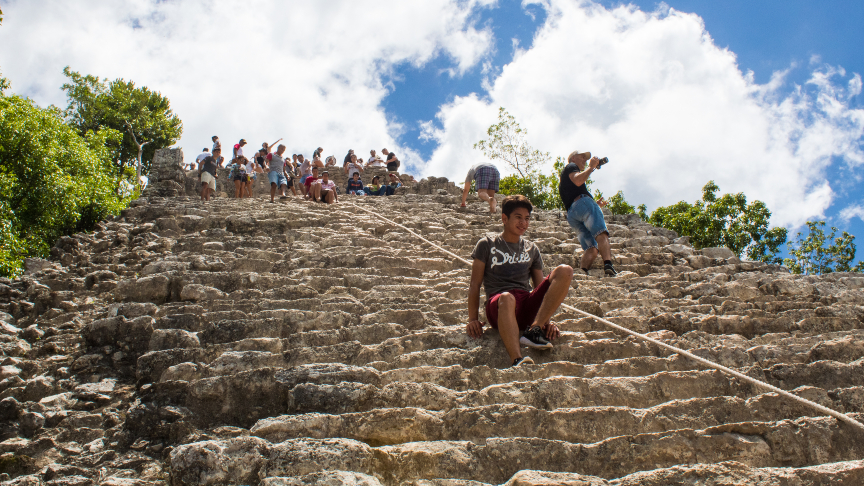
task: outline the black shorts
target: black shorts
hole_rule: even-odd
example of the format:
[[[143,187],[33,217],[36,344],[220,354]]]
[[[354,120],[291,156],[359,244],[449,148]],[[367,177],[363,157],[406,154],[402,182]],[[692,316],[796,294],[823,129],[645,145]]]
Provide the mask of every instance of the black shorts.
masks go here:
[[[388,162],[386,168],[387,166],[387,170],[393,172],[397,171],[399,164],[395,162]]]

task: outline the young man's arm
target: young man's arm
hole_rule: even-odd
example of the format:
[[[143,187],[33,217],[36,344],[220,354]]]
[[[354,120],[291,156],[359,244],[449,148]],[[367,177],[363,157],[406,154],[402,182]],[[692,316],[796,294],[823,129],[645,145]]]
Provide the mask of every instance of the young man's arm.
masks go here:
[[[466,207],[466,203],[468,194],[470,189],[470,183],[466,182],[464,185],[463,193],[462,194],[461,207]]]
[[[268,145],[268,153],[271,152],[277,143],[283,139],[281,138],[276,141]]]
[[[533,268],[529,271],[531,272],[531,277],[532,283],[534,288],[537,288],[543,280],[544,278],[543,274],[541,269]]]
[[[484,323],[479,320],[479,298],[480,290],[485,272],[485,262],[474,258],[472,266],[471,280],[469,285],[468,308],[469,322],[466,328],[466,331],[470,338],[478,338],[482,336]]]

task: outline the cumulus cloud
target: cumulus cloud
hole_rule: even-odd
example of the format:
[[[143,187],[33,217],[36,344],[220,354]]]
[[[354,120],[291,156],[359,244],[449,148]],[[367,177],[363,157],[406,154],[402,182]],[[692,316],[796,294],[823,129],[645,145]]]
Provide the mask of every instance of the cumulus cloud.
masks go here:
[[[451,75],[460,76],[484,58],[492,43],[491,28],[475,26],[478,10],[493,4],[492,0],[402,2],[397,0],[372,2],[255,0],[241,3],[222,0],[87,2],[13,0],[4,2],[4,22],[0,32],[0,65],[17,93],[29,96],[39,103],[65,106],[62,70],[66,65],[77,71],[111,79],[122,77],[159,91],[170,99],[174,110],[184,122],[184,133],[180,143],[188,156],[207,146],[211,135],[218,134],[224,143],[233,143],[243,137],[253,145],[285,136],[289,153],[301,152],[309,155],[319,144],[339,158],[351,147],[363,155],[370,148],[390,147],[409,166],[422,162],[416,153],[395,143],[402,126],[380,107],[395,67],[403,63],[420,66],[441,55],[451,59]]]
[[[789,87],[784,72],[777,72],[765,86],[754,83],[752,73],[741,73],[732,52],[715,46],[700,17],[666,8],[647,13],[628,5],[609,10],[590,2],[551,0],[540,2],[549,16],[529,48],[521,49],[497,77],[489,80],[487,94],[458,97],[440,108],[435,123],[423,124],[424,136],[439,143],[424,172],[458,179],[464,176],[464,166],[481,161],[483,156],[471,147],[496,119],[497,107],[504,106],[529,132],[529,142],[536,148],[561,156],[580,148],[612,160],[595,178],[597,187],[607,193],[623,190],[629,201],[647,203],[650,208],[698,198],[705,183],[713,178],[724,192],[744,192],[750,199],[763,199],[774,212],[773,223],[793,227],[825,212],[835,196],[825,174],[833,158],[841,158],[850,170],[862,164],[861,140],[864,135],[864,110],[852,108],[849,99],[861,92],[861,78],[857,73],[846,83],[843,69],[816,64],[806,85]]]
[[[853,204],[842,209],[839,214],[840,219],[841,219],[848,223],[852,218],[857,218],[864,221],[864,205],[860,204]]]

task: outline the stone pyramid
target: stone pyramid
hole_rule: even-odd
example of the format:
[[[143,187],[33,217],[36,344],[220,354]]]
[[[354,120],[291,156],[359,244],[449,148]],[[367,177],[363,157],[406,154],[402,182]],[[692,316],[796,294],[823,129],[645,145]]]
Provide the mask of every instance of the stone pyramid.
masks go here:
[[[466,337],[468,268],[401,228],[358,209],[365,207],[466,258],[481,235],[501,231],[500,219],[490,218],[476,199],[461,211],[455,186],[444,178],[412,182],[391,197],[353,197],[331,206],[289,199],[272,205],[264,185],[253,200],[222,196],[204,204],[194,195],[198,179],[179,170],[182,152],[159,151],[149,191],[118,217],[101,223],[96,232],[60,238],[49,260],[28,260],[24,277],[0,282],[2,373],[0,384],[0,473],[5,484],[34,485],[461,485],[864,485],[864,433],[840,421],[645,342],[614,332],[596,320],[562,310],[555,318],[564,332],[551,351],[527,351],[537,364],[513,369],[495,331],[487,329],[481,340]],[[694,250],[684,238],[642,222],[637,216],[606,216],[620,276],[575,276],[567,303],[864,421],[864,279],[859,273],[795,277],[782,267],[738,260],[725,248]],[[547,267],[578,262],[577,240],[558,211],[536,211],[527,237],[539,245]]]

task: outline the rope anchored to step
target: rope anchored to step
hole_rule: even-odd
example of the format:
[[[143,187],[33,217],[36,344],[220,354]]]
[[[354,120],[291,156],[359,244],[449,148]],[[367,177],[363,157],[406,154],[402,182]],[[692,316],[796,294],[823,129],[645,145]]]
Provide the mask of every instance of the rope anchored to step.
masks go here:
[[[849,416],[754,378],[684,350],[657,340],[614,323],[610,321],[566,304],[562,303],[560,307],[600,322],[607,326],[668,350],[697,362],[708,368],[712,368],[793,400],[810,407],[824,414],[831,416],[860,430],[864,431],[864,425],[856,420]],[[351,202],[347,203],[386,222],[401,228],[440,251],[455,258],[470,267],[472,263],[466,259],[434,243],[405,226]]]

